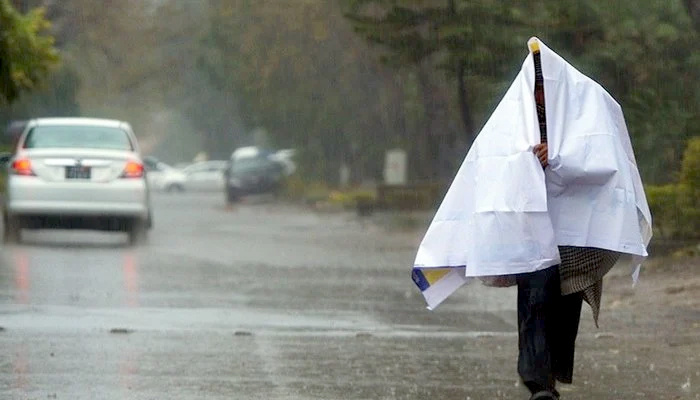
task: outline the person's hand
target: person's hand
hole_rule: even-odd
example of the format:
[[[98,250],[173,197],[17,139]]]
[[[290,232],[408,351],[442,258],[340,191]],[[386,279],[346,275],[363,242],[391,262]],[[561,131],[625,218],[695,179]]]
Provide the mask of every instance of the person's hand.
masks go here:
[[[539,160],[541,164],[544,168],[548,166],[548,148],[546,143],[542,143],[537,145],[533,148],[533,152]]]

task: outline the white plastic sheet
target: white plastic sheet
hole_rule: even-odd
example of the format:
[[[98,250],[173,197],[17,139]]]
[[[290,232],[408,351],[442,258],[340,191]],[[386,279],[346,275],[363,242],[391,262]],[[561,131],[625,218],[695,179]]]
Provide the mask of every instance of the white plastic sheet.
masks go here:
[[[614,250],[634,256],[622,258],[638,266],[647,254],[646,248],[651,237],[651,217],[621,108],[601,86],[575,69],[536,38],[531,38],[539,43],[543,71],[550,166],[544,172],[532,150],[540,140],[534,97],[534,64],[532,52],[528,55],[520,72],[474,142],[433,220],[418,250],[413,271],[413,279],[422,291],[431,310],[472,277],[502,276],[539,270],[559,263],[558,245],[586,246]]]

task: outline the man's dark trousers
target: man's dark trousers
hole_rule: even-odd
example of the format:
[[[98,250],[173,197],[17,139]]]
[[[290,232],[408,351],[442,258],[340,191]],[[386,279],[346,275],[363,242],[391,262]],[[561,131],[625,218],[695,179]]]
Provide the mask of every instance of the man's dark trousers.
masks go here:
[[[582,294],[578,293],[562,296],[560,286],[559,265],[535,272],[517,275],[518,295],[519,356],[518,361],[518,371],[525,385],[534,393],[540,390],[554,388],[556,380],[565,383],[571,383],[573,373],[575,342],[578,330],[582,305]]]

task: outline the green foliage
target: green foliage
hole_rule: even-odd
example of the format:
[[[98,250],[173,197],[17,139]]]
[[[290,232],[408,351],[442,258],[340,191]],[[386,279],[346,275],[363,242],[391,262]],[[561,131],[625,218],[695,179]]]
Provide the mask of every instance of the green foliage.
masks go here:
[[[537,1],[453,0],[345,0],[348,18],[358,33],[370,43],[379,44],[383,52],[382,59],[396,66],[414,66],[426,59],[434,60],[438,65],[449,70],[461,60],[466,67],[468,96],[472,104],[471,111],[476,121],[483,122],[526,54],[525,42],[529,36],[538,36],[582,71],[600,82],[621,104],[624,110],[643,177],[648,182],[663,183],[672,181],[680,167],[679,160],[688,137],[700,135],[700,48],[696,45],[700,40],[681,1],[627,0],[612,2],[582,2],[578,0]]]
[[[365,47],[344,21],[335,2],[316,0],[289,3],[280,8],[278,1],[213,0],[209,20],[210,29],[204,39],[197,65],[208,75],[209,83],[219,86],[227,93],[234,93],[247,131],[261,127],[269,132],[272,146],[300,148],[304,152],[300,158],[302,167],[311,179],[335,182],[342,163],[351,162],[358,167],[353,176],[376,177],[381,170],[384,150],[392,143],[405,140],[407,114],[403,109],[403,81],[378,69],[373,60],[367,57]]]
[[[685,239],[695,239],[700,238],[700,136],[690,140],[688,147],[684,153],[680,183],[660,186],[648,185],[645,189],[654,220],[654,229],[662,238]]]
[[[345,209],[353,209],[357,207],[367,206],[371,206],[376,203],[377,195],[375,190],[358,188],[358,189],[339,190],[330,192],[328,196],[328,201],[332,204],[336,205]]]
[[[76,98],[80,83],[76,72],[65,65],[61,65],[58,69],[52,71],[47,77],[47,83],[33,92],[20,95],[15,102],[5,107],[0,107],[0,129],[4,129],[7,124],[14,120],[22,120],[34,117],[61,116],[80,116],[80,107]],[[7,138],[0,138],[1,142]]]
[[[684,0],[685,3],[691,18],[693,21],[696,30],[700,31],[700,0]]]
[[[681,183],[687,186],[700,195],[700,136],[689,139],[688,146],[683,157],[681,173]]]
[[[426,182],[407,185],[395,186],[387,185],[383,185],[377,188],[377,204],[378,208],[388,210],[402,210],[407,211],[436,209],[439,205],[445,194],[446,188],[446,184],[435,182]]]
[[[415,64],[431,56],[438,57],[438,66],[454,73],[455,60],[466,60],[467,75],[494,75],[508,73],[511,69],[515,57],[523,47],[522,43],[529,37],[523,29],[523,14],[518,1],[507,3],[493,0],[461,1],[430,0],[417,2],[413,0],[400,0],[388,2],[383,0],[347,0],[347,18],[352,22],[356,32],[371,42],[382,45],[389,50],[381,57],[385,62],[400,66]]]
[[[700,50],[696,44],[700,38],[691,26],[686,11],[678,0],[664,4],[651,0],[644,8],[635,2],[626,2],[616,20],[610,14],[604,14],[604,36],[591,44],[602,50],[584,55],[599,79],[621,103],[625,111],[630,132],[638,159],[645,160],[639,165],[646,182],[671,182],[680,168],[681,157],[688,137],[700,135],[697,110],[700,106]]]
[[[318,210],[349,210],[366,206],[372,207],[376,204],[377,196],[376,191],[372,189],[360,188],[353,188],[338,190],[333,190],[326,184],[316,181],[304,181],[299,174],[295,174],[286,179],[283,194],[285,199],[311,206]]]
[[[53,105],[44,104],[38,93],[16,97],[15,107],[0,109],[0,121],[37,113],[52,113],[62,104],[73,104],[79,99],[83,114],[131,119],[146,147],[166,158],[178,159],[203,149],[216,158],[229,155],[233,147],[250,143],[249,131],[261,127],[270,133],[271,145],[302,149],[301,168],[307,180],[335,183],[341,164],[350,165],[354,182],[380,179],[385,150],[399,146],[409,152],[410,179],[433,178],[432,170],[440,168],[452,175],[468,148],[468,136],[460,125],[464,112],[459,93],[465,93],[475,131],[485,121],[511,81],[527,51],[525,41],[536,34],[578,68],[601,83],[622,104],[644,182],[660,184],[674,182],[679,173],[681,156],[688,138],[700,135],[700,39],[687,13],[698,7],[683,8],[683,0],[622,0],[613,2],[568,0],[308,0],[285,2],[274,0],[208,0],[204,3],[181,0],[154,2],[63,0],[46,2],[65,66],[81,77],[75,93],[63,95],[49,87],[47,96]],[[3,18],[11,14],[12,24],[0,20],[0,31],[35,32],[37,41],[22,41],[23,50],[13,68],[40,60],[26,55],[46,47],[48,38],[36,12],[22,16],[6,7],[8,0],[1,0]],[[5,83],[28,82],[33,74],[10,79],[9,62],[0,63]],[[19,69],[41,74],[42,66]],[[464,90],[459,89],[459,76],[464,77]],[[51,87],[58,74],[48,79]],[[4,41],[0,51],[10,49]]]
[[[196,68],[197,51],[201,34],[207,27],[205,16],[209,1],[170,0],[166,1],[23,0],[24,5],[29,2],[45,4],[52,23],[52,32],[60,49],[63,67],[75,72],[80,81],[75,87],[75,97],[82,115],[89,116],[126,119],[132,123],[144,152],[177,162],[188,160],[202,150],[207,150],[212,158],[231,154],[230,141],[225,141],[236,128],[237,114],[231,104],[236,94],[221,91],[220,85],[208,85]],[[33,104],[28,104],[28,109],[34,111]],[[48,82],[53,84],[53,75]]]
[[[294,202],[306,204],[314,204],[328,201],[329,197],[332,191],[324,182],[305,180],[300,173],[296,173],[286,179],[284,183],[284,188],[281,195],[286,199]]]
[[[680,227],[683,225],[684,220],[683,209],[683,204],[686,197],[686,192],[685,187],[677,184],[669,184],[661,186],[647,185],[645,188],[646,195],[653,218],[655,235],[664,238],[677,238],[682,235]]]
[[[8,102],[13,102],[19,97],[21,93],[37,89],[57,64],[59,59],[57,50],[53,47],[54,39],[47,33],[51,25],[45,18],[45,9],[37,8],[24,15],[15,10],[8,0],[0,0],[0,97]]]

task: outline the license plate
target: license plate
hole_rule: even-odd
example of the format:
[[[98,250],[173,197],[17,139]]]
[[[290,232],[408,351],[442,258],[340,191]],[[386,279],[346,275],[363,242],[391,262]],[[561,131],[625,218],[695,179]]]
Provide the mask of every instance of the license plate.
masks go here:
[[[91,171],[90,167],[80,166],[70,166],[66,168],[66,176],[65,174],[66,179],[87,179],[87,180],[91,179]]]

